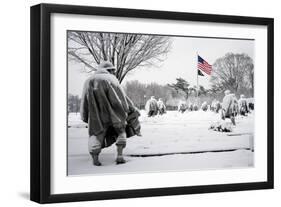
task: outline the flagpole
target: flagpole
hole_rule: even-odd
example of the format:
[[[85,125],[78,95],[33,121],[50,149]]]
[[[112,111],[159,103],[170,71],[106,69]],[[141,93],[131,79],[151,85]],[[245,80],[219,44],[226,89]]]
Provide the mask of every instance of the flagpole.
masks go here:
[[[198,51],[197,54],[197,58],[196,56],[197,60],[196,62],[197,62],[196,66],[197,70],[196,69],[197,79],[197,91],[196,89],[197,93],[197,99],[196,97],[197,103],[198,108],[199,107],[198,96],[198,90],[199,92],[198,83]]]

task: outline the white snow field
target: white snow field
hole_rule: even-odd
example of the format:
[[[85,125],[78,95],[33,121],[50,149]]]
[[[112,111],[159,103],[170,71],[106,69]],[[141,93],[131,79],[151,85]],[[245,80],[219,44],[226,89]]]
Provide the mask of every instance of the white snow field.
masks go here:
[[[88,152],[88,132],[85,123],[81,122],[79,114],[73,113],[69,114],[68,143],[68,175],[99,174],[110,174],[129,173],[152,172],[195,170],[214,169],[254,167],[253,139],[254,127],[254,112],[245,117],[238,116],[236,120],[236,127],[234,127],[232,132],[220,132],[209,130],[210,124],[220,120],[219,114],[209,111],[205,112],[201,111],[180,113],[176,111],[169,111],[162,116],[158,115],[154,117],[147,117],[145,111],[141,111],[141,117],[140,117],[142,137],[135,136],[127,139],[127,146],[124,150],[125,158],[127,162],[121,165],[115,165],[116,149],[115,145],[103,149],[100,155],[100,159],[102,166],[97,167],[92,164],[91,158]]]

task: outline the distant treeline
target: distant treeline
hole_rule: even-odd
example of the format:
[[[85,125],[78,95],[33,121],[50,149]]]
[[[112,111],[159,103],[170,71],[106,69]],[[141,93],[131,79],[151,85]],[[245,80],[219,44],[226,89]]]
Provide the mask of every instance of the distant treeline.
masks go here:
[[[167,85],[160,85],[156,83],[144,84],[136,80],[134,80],[126,83],[125,88],[126,93],[128,96],[139,109],[144,109],[147,101],[152,96],[154,96],[157,100],[161,97],[168,110],[170,108],[174,109],[177,105],[179,100],[184,96],[184,93],[180,91],[178,92],[172,88]]]
[[[195,86],[191,87],[189,85],[184,79],[178,77],[177,83],[173,84],[162,85],[155,83],[145,84],[140,82],[136,80],[132,81],[126,83],[125,88],[126,93],[131,99],[134,103],[139,109],[144,109],[146,103],[149,98],[153,96],[157,99],[162,98],[162,99],[168,110],[176,110],[178,105],[180,101],[185,101],[188,103],[198,104],[199,106],[206,101],[209,105],[215,99],[222,101],[224,94],[224,90],[206,89],[202,86],[199,86],[198,95],[198,101],[197,98],[197,91]],[[251,90],[244,90],[243,93],[247,97],[251,97]],[[235,94],[238,99],[242,92],[238,92],[240,93]]]
[[[68,113],[74,112],[77,113],[81,110],[80,109],[81,97],[80,99],[78,95],[76,95],[68,94]]]
[[[167,110],[177,110],[179,102],[184,101],[188,103],[197,104],[199,108],[203,102],[207,102],[207,104],[211,104],[214,99],[215,99],[221,102],[224,96],[224,91],[229,88],[225,88],[222,86],[218,87],[214,84],[211,89],[207,89],[200,85],[198,91],[198,100],[197,97],[197,90],[196,86],[191,86],[187,81],[182,78],[177,78],[175,82],[170,84],[162,85],[156,83],[152,83],[148,84],[141,83],[137,80],[130,81],[123,85],[126,93],[128,97],[132,100],[136,107],[140,109],[144,109],[147,101],[153,95],[157,100],[161,98],[166,106]],[[81,97],[80,99],[78,95],[68,94],[68,112],[74,112],[78,113],[80,109]],[[253,87],[248,87],[244,86],[239,88],[236,92],[231,90],[235,94],[238,99],[242,93],[248,98],[252,97],[253,91]]]

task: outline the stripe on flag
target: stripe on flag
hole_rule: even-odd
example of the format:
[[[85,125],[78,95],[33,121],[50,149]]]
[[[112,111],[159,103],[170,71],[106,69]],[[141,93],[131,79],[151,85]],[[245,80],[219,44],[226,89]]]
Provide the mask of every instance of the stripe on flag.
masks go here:
[[[199,69],[209,75],[211,75],[212,67],[212,65],[211,65],[201,57],[198,55],[198,69]]]

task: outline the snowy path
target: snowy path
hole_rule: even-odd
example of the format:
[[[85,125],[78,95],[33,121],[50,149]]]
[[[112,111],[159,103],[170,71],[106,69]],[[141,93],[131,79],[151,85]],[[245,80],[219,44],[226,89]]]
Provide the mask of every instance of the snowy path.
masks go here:
[[[68,163],[69,175],[85,174],[108,173],[142,172],[153,171],[169,171],[192,170],[246,167],[253,166],[253,152],[245,149],[250,148],[253,137],[254,125],[254,116],[253,114],[248,117],[238,117],[236,126],[231,133],[226,133],[216,132],[208,129],[211,123],[219,120],[219,115],[211,112],[197,111],[199,112],[189,112],[182,114],[175,112],[168,112],[166,115],[149,118],[145,116],[144,111],[140,118],[142,129],[142,137],[133,137],[128,139],[127,146],[124,151],[126,158],[128,162],[124,165],[115,165],[116,148],[115,145],[103,150],[100,157],[103,166],[99,167],[92,166],[87,150],[87,130],[84,125],[75,114],[70,114],[70,119],[69,124],[71,127],[68,132],[69,137],[68,144]],[[163,156],[154,156],[165,153],[172,154]],[[195,154],[181,154],[184,153],[193,153],[195,152],[206,152]],[[225,151],[227,152],[208,152],[211,151]],[[137,157],[140,156],[149,156],[150,157]]]

